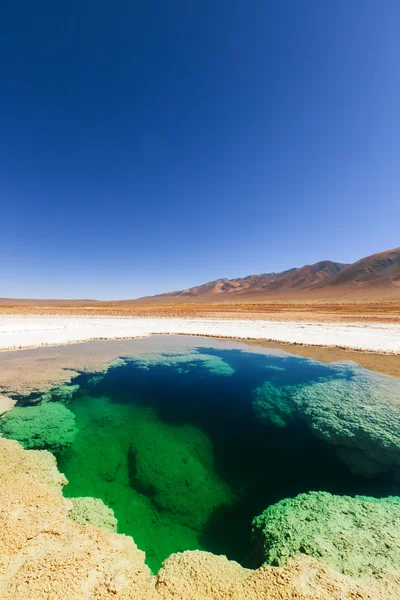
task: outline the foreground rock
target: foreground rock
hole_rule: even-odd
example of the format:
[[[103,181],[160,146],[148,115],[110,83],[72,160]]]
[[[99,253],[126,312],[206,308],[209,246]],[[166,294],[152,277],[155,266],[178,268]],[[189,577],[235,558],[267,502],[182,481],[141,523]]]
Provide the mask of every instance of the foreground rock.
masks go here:
[[[0,598],[12,600],[72,599],[145,597],[151,587],[150,570],[144,565],[144,554],[138,550],[131,538],[107,532],[90,525],[81,525],[68,518],[69,502],[62,497],[61,488],[67,481],[56,469],[55,458],[48,452],[26,451],[15,441],[0,439]]]
[[[371,576],[400,570],[400,498],[394,497],[379,499],[364,497],[335,496],[325,492],[310,492],[291,499],[285,499],[267,509],[253,521],[253,541],[263,561],[271,565],[283,565],[290,558],[302,553],[318,559],[342,573],[355,577]]]
[[[0,417],[11,410],[15,406],[16,402],[14,399],[10,398],[7,396],[0,394]]]
[[[0,439],[0,598],[10,600],[165,600],[313,600],[399,600],[400,573],[390,574],[365,582],[353,580],[308,556],[298,556],[283,567],[262,567],[254,572],[222,557],[199,551],[173,555],[167,559],[157,576],[153,577],[144,562],[144,553],[138,550],[132,538],[105,531],[89,523],[79,524],[69,518],[71,503],[62,496],[61,489],[67,480],[57,471],[54,457],[46,451],[26,451],[15,441]]]

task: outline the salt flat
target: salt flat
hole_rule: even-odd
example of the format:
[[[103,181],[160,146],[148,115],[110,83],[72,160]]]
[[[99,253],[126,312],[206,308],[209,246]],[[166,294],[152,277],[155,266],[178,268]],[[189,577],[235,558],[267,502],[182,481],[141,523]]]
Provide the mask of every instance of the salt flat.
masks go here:
[[[267,340],[319,346],[331,346],[368,351],[400,354],[400,324],[358,323],[344,323],[288,322],[242,319],[190,318],[97,317],[51,316],[26,316],[0,315],[0,350],[56,345],[100,339],[118,339],[143,337],[153,334],[184,334],[214,336],[245,339]]]

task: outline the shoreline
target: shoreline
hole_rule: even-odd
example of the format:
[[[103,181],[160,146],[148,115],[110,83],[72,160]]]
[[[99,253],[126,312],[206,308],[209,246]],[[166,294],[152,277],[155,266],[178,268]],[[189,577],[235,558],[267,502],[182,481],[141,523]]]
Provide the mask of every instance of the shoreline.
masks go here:
[[[145,555],[136,545],[132,537],[108,531],[91,523],[95,519],[89,519],[83,524],[71,518],[72,502],[62,496],[62,488],[68,481],[58,470],[54,456],[45,450],[25,450],[16,441],[0,438],[0,498],[3,509],[0,536],[5,564],[0,582],[0,596],[11,600],[55,598],[104,598],[137,598],[143,600],[159,600],[205,598],[216,598],[257,600],[261,597],[295,599],[318,598],[324,600],[335,598],[358,598],[368,600],[395,600],[400,580],[399,572],[392,571],[375,578],[358,578],[345,575],[317,559],[302,554],[290,559],[282,567],[262,566],[255,570],[247,569],[223,556],[197,550],[169,555],[156,575],[152,574],[144,561]],[[91,504],[93,498],[81,499]],[[15,528],[17,518],[18,533]]]
[[[327,363],[353,362],[372,371],[400,379],[400,361],[398,355],[386,355],[367,352],[268,342],[261,340],[250,340],[178,335],[171,336],[163,335],[153,335],[145,338],[129,340],[108,340],[61,344],[56,346],[44,346],[32,349],[11,350],[0,352],[1,375],[0,380],[0,394],[9,399],[21,399],[30,395],[42,395],[60,386],[67,386],[65,390],[68,394],[68,386],[74,385],[74,380],[78,375],[87,374],[98,375],[132,357],[149,353],[162,353],[179,352],[184,348],[207,348],[212,341],[222,349],[238,349],[251,353],[282,355],[288,354]]]
[[[260,340],[255,341],[249,340],[236,340],[232,337],[232,341],[239,341],[251,347],[256,346],[262,348],[269,348],[273,350],[280,350],[324,363],[332,363],[344,361],[352,361],[370,370],[394,377],[400,380],[400,359],[398,354],[389,354],[345,348],[310,345],[306,345],[277,342],[272,342]]]

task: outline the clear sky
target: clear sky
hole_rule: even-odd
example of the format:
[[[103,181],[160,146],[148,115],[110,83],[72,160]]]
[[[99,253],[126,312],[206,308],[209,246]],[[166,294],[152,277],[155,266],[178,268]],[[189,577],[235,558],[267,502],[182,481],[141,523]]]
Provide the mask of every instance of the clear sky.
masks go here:
[[[2,0],[0,10],[0,297],[129,298],[182,288],[219,278],[282,270],[325,259],[347,262],[400,245],[400,3],[396,0],[106,0]]]

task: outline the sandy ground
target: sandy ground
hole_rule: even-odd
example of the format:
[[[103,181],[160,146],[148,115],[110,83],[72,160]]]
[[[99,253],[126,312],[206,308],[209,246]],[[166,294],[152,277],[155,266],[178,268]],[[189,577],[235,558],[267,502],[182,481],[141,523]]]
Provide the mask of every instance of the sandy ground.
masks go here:
[[[0,315],[0,349],[4,350],[49,345],[56,345],[98,339],[122,339],[144,337],[153,334],[176,334],[199,335],[243,339],[266,340],[298,344],[346,348],[381,353],[400,354],[400,323],[322,323],[299,321],[274,321],[254,319],[178,318],[108,317],[44,316]]]
[[[0,301],[0,314],[50,316],[58,315],[69,316],[145,317],[149,318],[168,317],[207,318],[211,317],[221,319],[225,318],[282,321],[333,322],[400,323],[400,301],[380,302],[376,301],[362,302],[274,302],[232,303],[170,303],[134,304],[124,303],[84,305],[65,301],[62,305],[55,300],[51,303],[43,301],[38,305],[33,301],[27,301],[23,304],[14,305],[5,303]]]

